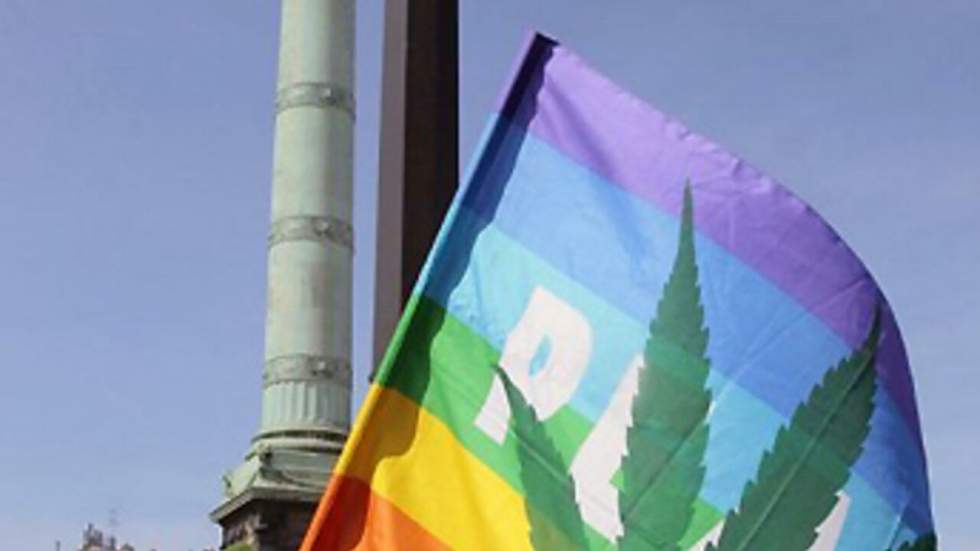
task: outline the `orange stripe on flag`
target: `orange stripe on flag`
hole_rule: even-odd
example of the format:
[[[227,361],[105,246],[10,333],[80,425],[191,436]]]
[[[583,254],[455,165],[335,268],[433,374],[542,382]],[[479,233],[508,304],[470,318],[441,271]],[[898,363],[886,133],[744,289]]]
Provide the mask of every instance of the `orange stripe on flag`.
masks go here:
[[[333,476],[300,551],[370,551],[404,549],[423,551],[450,551],[448,547],[427,532],[390,502],[371,492],[369,486],[362,481],[342,476]]]

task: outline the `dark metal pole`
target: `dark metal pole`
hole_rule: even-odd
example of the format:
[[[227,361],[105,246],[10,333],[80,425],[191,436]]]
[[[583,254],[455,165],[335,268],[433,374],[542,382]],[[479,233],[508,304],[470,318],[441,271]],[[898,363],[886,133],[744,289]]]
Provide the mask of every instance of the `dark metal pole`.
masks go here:
[[[458,0],[386,0],[381,122],[375,298],[374,367],[379,363],[456,189],[459,175],[458,132],[459,57],[458,50]]]

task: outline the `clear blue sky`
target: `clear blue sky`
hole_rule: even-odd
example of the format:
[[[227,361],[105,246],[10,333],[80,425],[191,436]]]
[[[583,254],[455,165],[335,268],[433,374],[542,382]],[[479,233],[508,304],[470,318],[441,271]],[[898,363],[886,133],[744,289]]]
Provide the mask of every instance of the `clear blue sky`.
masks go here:
[[[0,536],[5,548],[52,549],[56,539],[73,546],[87,520],[105,524],[110,509],[117,508],[121,534],[141,548],[180,551],[217,543],[217,532],[205,515],[219,500],[221,472],[238,463],[258,423],[278,2],[268,0],[129,0],[0,0],[0,374]],[[785,2],[498,0],[465,2],[462,11],[462,157],[467,159],[527,28],[542,28],[574,48],[624,86],[783,181],[817,208],[859,252],[889,295],[904,330],[920,397],[937,520],[947,550],[977,549],[974,513],[980,504],[980,439],[975,397],[980,393],[977,345],[980,308],[980,5],[975,0]],[[356,215],[355,361],[360,394],[368,367],[381,39],[381,0],[359,1]]]

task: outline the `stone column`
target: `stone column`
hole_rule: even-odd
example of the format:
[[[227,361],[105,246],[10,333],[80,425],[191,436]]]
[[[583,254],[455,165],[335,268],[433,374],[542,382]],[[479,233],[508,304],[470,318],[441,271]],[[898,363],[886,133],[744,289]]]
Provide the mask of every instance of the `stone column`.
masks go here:
[[[319,446],[321,441],[339,441],[348,431],[351,385],[351,282],[353,234],[351,225],[354,97],[353,92],[353,0],[284,0],[280,47],[269,260],[262,417],[257,442],[290,446],[303,440],[304,446]]]
[[[261,418],[256,436],[241,465],[224,476],[225,500],[210,516],[223,527],[222,549],[246,542],[255,551],[296,549],[349,429],[351,384],[352,187],[354,102],[354,0],[282,0],[270,230],[268,240],[268,280]]]

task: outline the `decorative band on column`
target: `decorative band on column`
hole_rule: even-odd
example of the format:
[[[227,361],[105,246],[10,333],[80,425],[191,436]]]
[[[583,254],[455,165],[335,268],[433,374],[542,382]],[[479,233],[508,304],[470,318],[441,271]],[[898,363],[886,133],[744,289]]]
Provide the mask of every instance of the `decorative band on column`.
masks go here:
[[[349,361],[340,358],[302,354],[280,356],[267,360],[263,374],[263,387],[285,382],[320,382],[325,378],[346,387],[351,384],[352,374]]]
[[[352,92],[345,87],[325,82],[297,82],[281,88],[277,91],[276,106],[278,113],[297,107],[337,108],[347,113],[354,119],[355,113],[355,100]]]
[[[290,216],[273,221],[268,240],[270,248],[280,243],[288,241],[311,241],[330,242],[353,251],[353,229],[351,224],[335,217],[307,216]]]

